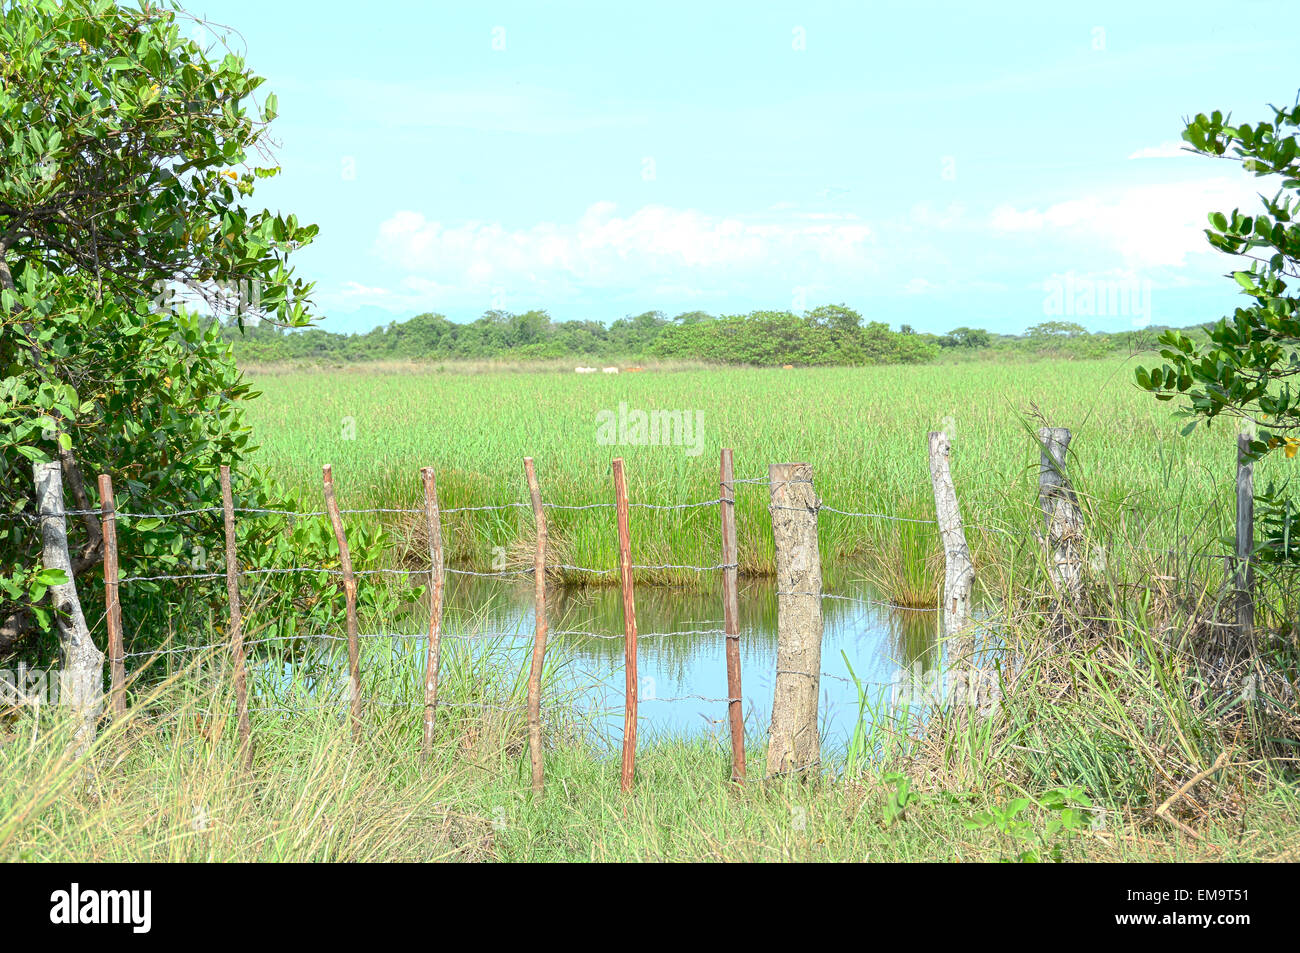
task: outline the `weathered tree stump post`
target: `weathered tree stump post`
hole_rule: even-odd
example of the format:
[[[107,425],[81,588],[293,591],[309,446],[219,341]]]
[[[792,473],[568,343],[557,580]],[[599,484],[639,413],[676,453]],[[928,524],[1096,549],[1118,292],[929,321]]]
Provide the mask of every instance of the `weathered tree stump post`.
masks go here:
[[[823,627],[822,610],[822,580],[817,535],[817,514],[820,503],[812,484],[813,468],[805,463],[770,464],[770,506],[775,544],[778,603],[778,638],[777,669],[769,739],[767,775],[803,772],[819,764],[820,754],[817,720]]]
[[[83,755],[94,742],[97,722],[103,703],[104,654],[94,645],[80,604],[68,550],[61,467],[58,462],[34,463],[34,475],[43,549],[42,561],[45,568],[63,570],[67,581],[48,588],[55,611],[63,664],[59,680],[60,701],[72,709],[76,723],[73,746],[76,754]]]
[[[1242,646],[1248,645],[1253,633],[1254,615],[1254,586],[1253,553],[1254,549],[1253,516],[1254,489],[1253,474],[1253,462],[1249,456],[1250,436],[1244,433],[1238,435],[1237,442],[1235,554],[1234,604],[1236,625]]]
[[[1066,474],[1066,457],[1072,434],[1068,429],[1043,427],[1038,432],[1041,449],[1039,498],[1045,521],[1045,540],[1050,578],[1065,602],[1077,608],[1082,591],[1084,548],[1083,520],[1075,493]]]
[[[951,442],[944,432],[931,432],[928,436],[929,465],[935,499],[936,517],[945,554],[945,573],[942,606],[943,631],[948,644],[949,656],[954,666],[961,666],[971,659],[975,648],[973,635],[970,629],[971,602],[975,573],[975,568],[967,542],[949,463]]]

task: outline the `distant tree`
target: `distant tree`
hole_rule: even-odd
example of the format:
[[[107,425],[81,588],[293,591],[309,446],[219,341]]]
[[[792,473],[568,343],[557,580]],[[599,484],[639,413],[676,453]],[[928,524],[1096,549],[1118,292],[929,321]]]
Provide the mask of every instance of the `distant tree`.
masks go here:
[[[1033,326],[1027,329],[1026,336],[1031,340],[1054,339],[1066,339],[1084,336],[1088,334],[1085,327],[1077,323],[1058,320],[1050,320]]]
[[[947,337],[951,339],[951,346],[971,348],[980,348],[989,346],[991,342],[991,337],[988,331],[983,329],[971,328],[963,326],[952,330]]]
[[[839,305],[822,305],[807,313],[807,320],[811,323],[825,326],[838,331],[848,331],[859,328],[862,322],[862,316],[856,311],[841,304]]]

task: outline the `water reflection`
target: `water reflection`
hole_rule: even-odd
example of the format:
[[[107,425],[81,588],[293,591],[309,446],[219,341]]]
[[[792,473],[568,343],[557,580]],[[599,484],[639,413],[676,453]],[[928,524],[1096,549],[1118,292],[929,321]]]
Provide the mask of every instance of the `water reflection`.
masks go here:
[[[642,738],[657,734],[725,736],[727,685],[720,585],[711,590],[645,587],[637,591],[638,657]],[[874,698],[889,700],[904,672],[914,677],[934,670],[940,660],[937,613],[895,610],[859,602],[881,598],[864,583],[847,581],[823,605],[824,628],[820,709],[824,743],[831,748],[848,740],[859,714],[859,695],[854,676]],[[605,738],[617,739],[621,730],[624,678],[622,601],[618,588],[556,589],[547,594],[552,639],[573,662],[548,688],[548,694],[564,694],[589,714]],[[523,671],[527,667],[533,628],[533,595],[530,583],[454,575],[448,578],[444,617],[448,651],[463,660],[467,652],[509,650]],[[742,677],[746,731],[757,738],[766,735],[775,680],[778,602],[773,580],[743,581],[739,592]],[[402,628],[419,632],[420,620],[412,617]],[[474,637],[496,635],[499,641]]]

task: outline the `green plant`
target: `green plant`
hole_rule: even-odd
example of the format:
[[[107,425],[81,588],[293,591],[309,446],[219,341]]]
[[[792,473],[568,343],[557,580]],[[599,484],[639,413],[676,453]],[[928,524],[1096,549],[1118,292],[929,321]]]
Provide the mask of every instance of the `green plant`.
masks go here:
[[[920,796],[911,791],[909,778],[899,772],[887,772],[880,777],[889,788],[882,811],[885,826],[890,826],[902,820],[910,807],[920,803]]]
[[[1059,863],[1063,858],[1063,847],[1090,825],[1090,813],[1086,810],[1092,803],[1079,788],[1058,787],[1050,789],[1037,799],[1025,797],[1016,798],[1001,806],[993,805],[963,822],[970,830],[994,830],[1014,853],[1010,859],[1019,862],[1038,862],[1044,858]],[[1023,815],[1032,803],[1048,815],[1041,825]]]

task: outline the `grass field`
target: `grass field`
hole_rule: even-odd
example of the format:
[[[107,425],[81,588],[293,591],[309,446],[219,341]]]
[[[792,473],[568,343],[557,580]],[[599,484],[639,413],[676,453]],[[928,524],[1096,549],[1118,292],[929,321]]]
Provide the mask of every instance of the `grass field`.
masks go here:
[[[1014,544],[995,530],[1011,528],[1022,541],[1037,523],[1038,449],[1031,432],[1044,423],[1072,429],[1073,476],[1099,537],[1118,540],[1111,557],[1122,560],[1127,546],[1223,552],[1219,539],[1231,527],[1235,434],[1227,427],[1180,436],[1183,421],[1132,383],[1131,361],[1108,361],[787,370],[659,368],[636,374],[586,375],[551,369],[532,373],[428,369],[415,365],[331,370],[253,369],[250,376],[266,396],[253,404],[252,418],[261,447],[255,459],[318,505],[321,464],[332,463],[343,507],[419,506],[419,467],[435,466],[444,508],[525,501],[522,457],[535,456],[544,500],[575,506],[612,500],[611,458],[626,457],[632,501],[673,504],[717,498],[719,448],[733,447],[739,479],[764,480],[769,462],[804,461],[815,466],[817,489],[826,504],[844,510],[931,519],[933,508],[925,446],[927,431],[945,429],[953,439],[952,473],[977,560],[992,569],[1005,562],[990,550]],[[673,511],[632,511],[635,562],[709,565],[718,562],[717,510],[704,508]],[[450,557],[461,564],[485,569],[502,549],[520,564],[530,560],[531,513],[522,510],[454,515],[449,521]],[[842,558],[854,553],[887,565],[908,547],[915,525],[821,513],[821,552],[832,576]],[[551,512],[553,561],[608,569],[615,566],[615,533],[608,509]],[[630,411],[679,410],[699,415],[702,437],[690,446],[602,442],[598,414],[617,416],[622,404]],[[744,573],[771,573],[774,564],[765,485],[737,486],[740,562]],[[1258,485],[1287,474],[1285,461],[1270,459],[1259,467]],[[655,581],[689,583],[691,575],[661,571]],[[390,518],[400,534],[414,544],[417,529]],[[920,545],[936,548],[932,532]]]

